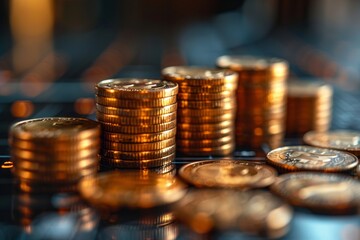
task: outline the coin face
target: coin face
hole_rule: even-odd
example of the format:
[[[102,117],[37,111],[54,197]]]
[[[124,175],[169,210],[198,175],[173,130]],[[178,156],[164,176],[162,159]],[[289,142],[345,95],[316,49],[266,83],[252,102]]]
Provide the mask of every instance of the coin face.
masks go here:
[[[305,172],[300,173],[290,173],[281,175],[275,183],[271,186],[271,190],[275,193],[288,201],[292,204],[297,206],[309,208],[315,211],[325,211],[328,213],[341,213],[351,211],[356,211],[359,206],[360,208],[360,184],[358,181],[346,176],[337,174]]]
[[[335,150],[329,149],[320,148],[304,146],[291,146],[287,147],[283,147],[275,149],[271,151],[267,154],[267,161],[275,166],[291,171],[302,170],[322,171],[327,172],[334,172],[347,171],[352,169],[356,167],[358,163],[357,157],[352,154]]]
[[[201,161],[195,162],[185,165],[179,170],[179,174],[184,180],[198,187],[239,188],[257,188],[269,186],[271,184],[275,181],[276,172],[273,168],[263,164],[255,164],[244,161],[224,160],[208,160],[206,161]]]

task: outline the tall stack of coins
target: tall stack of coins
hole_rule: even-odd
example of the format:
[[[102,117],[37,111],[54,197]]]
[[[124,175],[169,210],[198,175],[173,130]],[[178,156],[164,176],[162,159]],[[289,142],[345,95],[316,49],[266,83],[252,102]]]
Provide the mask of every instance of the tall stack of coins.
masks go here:
[[[288,66],[287,62],[281,59],[271,58],[266,59],[249,56],[222,56],[217,59],[217,64],[219,67],[233,70],[237,72],[239,76],[237,95],[236,133],[236,144],[239,149],[260,149],[265,143],[271,148],[275,148],[282,145],[285,132],[286,102],[286,82],[288,71]]]
[[[100,127],[98,123],[89,119],[75,118],[40,118],[20,122],[13,125],[10,130],[9,139],[11,150],[11,157],[14,164],[14,175],[18,178],[21,190],[26,192],[41,191],[51,192],[56,191],[61,191],[76,190],[76,184],[82,177],[96,174],[98,170],[98,152],[100,148]]]
[[[300,137],[307,132],[313,130],[319,132],[324,132],[328,130],[331,124],[332,110],[332,94],[333,96],[332,88],[327,84],[321,81],[293,80],[288,82],[287,107],[286,130],[286,135],[290,137]]]
[[[172,82],[159,80],[139,79],[110,79],[99,82],[96,86],[96,98],[97,118],[102,127],[101,165],[110,166],[116,168],[150,168],[163,166],[171,164],[175,157],[175,148],[176,118],[178,85]]]
[[[162,72],[163,78],[179,83],[177,130],[177,152],[182,155],[193,156],[207,156],[211,155],[218,156],[224,156],[232,153],[234,149],[234,124],[236,107],[235,92],[237,85],[237,74],[231,71],[206,68],[178,66],[165,68]]]

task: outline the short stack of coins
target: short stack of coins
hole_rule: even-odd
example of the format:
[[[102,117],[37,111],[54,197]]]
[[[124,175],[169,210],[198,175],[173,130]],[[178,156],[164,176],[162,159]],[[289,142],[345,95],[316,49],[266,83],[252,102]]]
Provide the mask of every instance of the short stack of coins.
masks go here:
[[[289,137],[300,137],[307,132],[313,130],[319,132],[325,132],[330,128],[332,113],[332,98],[333,92],[330,85],[318,80],[313,81],[305,80],[293,80],[288,82],[287,107],[286,130],[286,135]]]
[[[261,149],[266,145],[271,149],[282,146],[285,133],[286,101],[286,91],[287,87],[286,83],[288,71],[288,65],[285,60],[274,58],[261,58],[250,56],[222,56],[217,59],[217,67],[233,70],[238,73],[239,77],[237,92],[237,108],[235,128],[236,128],[236,145],[238,149]]]
[[[20,190],[26,192],[44,192],[77,191],[77,182],[83,177],[96,174],[98,170],[98,154],[100,147],[100,125],[96,122],[88,119],[78,118],[43,118],[27,120],[15,124],[10,128],[9,141],[11,149],[11,158],[14,163],[14,173],[19,183]]]
[[[196,67],[177,66],[163,69],[162,74],[164,79],[173,81],[179,84],[177,130],[177,137],[176,141],[178,154],[186,156],[225,156],[231,154],[234,150],[235,146],[234,135],[234,127],[236,104],[235,92],[237,85],[237,74],[233,71]]]
[[[101,165],[116,168],[134,168],[138,169],[164,167],[172,163],[175,158],[176,145],[175,145],[177,101],[176,96],[178,92],[178,85],[172,82],[159,80],[123,78],[125,79],[114,79],[104,80],[100,82],[95,86],[96,96],[97,120],[101,123],[102,131]]]

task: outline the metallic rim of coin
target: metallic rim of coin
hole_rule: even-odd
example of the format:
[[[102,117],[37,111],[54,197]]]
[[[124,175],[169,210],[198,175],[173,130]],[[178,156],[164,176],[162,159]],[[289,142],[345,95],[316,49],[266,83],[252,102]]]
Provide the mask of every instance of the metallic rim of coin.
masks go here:
[[[319,132],[311,131],[307,133],[303,136],[303,141],[307,144],[313,146],[325,148],[338,149],[336,150],[350,151],[353,153],[357,152],[356,155],[360,156],[360,132],[356,131],[342,130],[332,130],[334,131],[323,132]]]
[[[175,216],[181,221],[185,223],[196,232],[208,233],[214,230],[225,231],[236,230],[254,235],[270,238],[279,238],[287,233],[293,214],[292,208],[282,200],[268,192],[258,190],[248,191],[236,191],[228,189],[203,189],[199,190],[192,190],[178,203],[175,209]],[[277,224],[272,224],[273,218],[276,219]],[[199,226],[199,220],[202,220],[202,224]]]
[[[210,131],[217,131],[225,128],[234,127],[234,122],[232,121],[222,121],[222,122],[210,124],[197,124],[179,123],[177,125],[177,129],[179,132],[184,130],[185,131],[197,132]]]
[[[149,172],[145,175],[138,173],[129,173],[113,171],[99,174],[95,176],[86,177],[79,181],[79,193],[89,202],[96,206],[105,207],[112,210],[117,210],[123,207],[130,208],[149,208],[174,203],[184,196],[186,192],[186,186],[181,181],[176,178],[165,175],[161,175]]]
[[[104,165],[115,167],[124,168],[150,168],[163,166],[172,163],[175,158],[175,153],[170,154],[170,155],[155,159],[137,160],[124,160],[120,159],[112,158],[101,157],[101,163]]]
[[[200,109],[217,108],[228,109],[232,109],[236,107],[236,103],[235,99],[221,99],[219,100],[215,100],[195,101],[191,101],[179,100],[178,103],[178,107],[181,108]]]
[[[176,143],[177,147],[182,148],[191,148],[195,146],[197,147],[195,148],[211,148],[218,147],[222,146],[226,144],[232,143],[234,142],[234,138],[231,134],[230,136],[226,136],[221,138],[213,139],[176,139]]]
[[[127,126],[121,125],[102,122],[100,121],[103,131],[111,132],[116,133],[135,134],[150,133],[155,133],[170,130],[176,127],[176,120],[168,122],[165,122],[167,123],[148,125],[132,126]]]
[[[217,147],[200,148],[194,147],[190,148],[186,147],[177,147],[177,152],[181,153],[181,154],[197,156],[207,156],[211,155],[218,156],[226,155],[232,153],[235,147],[235,144],[233,143],[228,143],[230,144],[225,144],[221,146]]]
[[[101,156],[109,158],[115,158],[125,160],[139,160],[154,159],[159,158],[170,155],[171,154],[175,152],[176,148],[175,143],[174,145],[158,150],[154,151],[150,151],[132,152],[114,151],[116,150],[101,149]]]
[[[272,150],[267,155],[267,161],[271,164],[282,169],[285,169],[289,171],[294,171],[305,170],[312,171],[335,172],[348,171],[356,167],[358,163],[358,160],[356,156],[350,153],[329,149],[305,146],[288,146]]]
[[[237,84],[237,73],[233,72],[234,71],[220,69],[189,66],[174,66],[172,67],[168,67],[162,70],[162,74],[165,79],[174,81],[182,85],[186,84],[190,86],[195,86],[207,84],[216,85],[221,85],[227,83]]]
[[[126,117],[122,116],[114,115],[110,115],[98,112],[97,111],[96,116],[99,121],[117,124],[122,125],[131,125],[156,124],[160,124],[162,123],[171,121],[176,120],[177,113],[175,112],[161,115],[151,116]]]
[[[177,100],[177,96],[173,96],[162,98],[144,98],[136,100],[130,99],[120,99],[97,96],[96,94],[95,99],[97,104],[108,106],[110,107],[123,108],[151,108],[162,107],[174,104]]]
[[[134,152],[151,151],[163,149],[167,147],[169,147],[175,144],[176,141],[174,136],[173,138],[171,138],[156,142],[144,143],[122,143],[107,141],[102,141],[102,145],[105,149],[128,152]]]
[[[342,213],[354,210],[356,211],[359,206],[360,196],[360,183],[356,180],[348,176],[337,174],[306,172],[300,172],[298,173],[290,173],[279,176],[277,180],[270,188],[271,191],[285,199],[293,205],[303,207],[309,208],[315,211],[325,211],[329,213]]]
[[[235,121],[235,115],[232,113],[223,113],[222,115],[212,116],[205,116],[197,117],[189,115],[184,115],[178,114],[177,122],[180,123],[187,123],[191,124],[192,123],[196,124],[209,123],[216,123],[224,121]],[[200,109],[199,112],[201,111]]]
[[[287,75],[288,69],[288,64],[285,60],[277,58],[264,58],[252,56],[246,56],[227,55],[217,58],[217,66],[224,68],[228,68],[232,70],[241,72],[242,71],[257,71],[255,72],[263,71],[267,72],[271,76],[282,76]]]
[[[140,109],[119,108],[106,106],[100,104],[96,104],[96,107],[97,111],[103,113],[111,115],[125,116],[129,117],[148,116],[153,116],[166,114],[174,112],[176,112],[177,108],[177,103],[175,103],[170,105],[156,108],[141,108],[141,111],[138,110]]]
[[[145,134],[147,133],[141,134],[129,134],[115,133],[103,131],[102,134],[102,138],[105,140],[114,142],[133,143],[144,143],[160,141],[174,137],[175,137],[177,128],[174,128],[169,130],[157,133],[151,133]]]
[[[235,98],[236,96],[235,91],[221,91],[223,92],[215,93],[206,93],[208,92],[200,93],[194,93],[180,92],[177,96],[179,101],[180,100],[202,100],[200,101],[207,100],[217,100],[227,98]]]
[[[177,112],[178,116],[191,116],[195,117],[212,116],[217,116],[223,114],[229,114],[227,113],[235,114],[236,112],[236,108],[229,109],[215,108],[193,109],[183,108],[179,108]]]
[[[206,131],[202,132],[184,131],[178,131],[176,135],[177,139],[215,139],[227,136],[234,136],[233,131],[235,130],[232,128],[223,128],[223,129],[216,131]]]
[[[53,118],[41,118],[26,120],[13,124],[10,129],[10,138],[35,141],[42,140],[59,142],[62,141],[69,141],[71,142],[99,136],[100,134],[100,127],[98,123],[89,119],[79,118],[73,118],[55,117]]]
[[[333,93],[332,87],[328,84],[327,84],[323,81],[315,80],[317,81],[303,80],[289,80],[287,84],[288,92],[288,96],[291,97],[314,97],[318,96],[321,98],[329,96],[331,96]]]
[[[161,98],[173,96],[178,93],[178,85],[174,82],[163,80],[147,79],[125,78],[118,79],[110,79],[101,81],[95,86],[95,90],[97,95],[102,96],[116,98],[134,99],[153,98]]]
[[[244,189],[255,188],[261,188],[269,186],[274,182],[277,175],[276,171],[271,167],[264,164],[256,164],[243,161],[223,159],[218,160],[213,160],[199,161],[187,164],[181,167],[178,174],[187,182],[198,187],[230,188],[240,188]]]
[[[183,93],[198,94],[207,93],[209,94],[214,93],[219,93],[225,91],[235,91],[237,87],[237,84],[226,83],[228,84],[221,85],[203,84],[205,85],[195,87],[186,85],[179,85],[179,93]]]

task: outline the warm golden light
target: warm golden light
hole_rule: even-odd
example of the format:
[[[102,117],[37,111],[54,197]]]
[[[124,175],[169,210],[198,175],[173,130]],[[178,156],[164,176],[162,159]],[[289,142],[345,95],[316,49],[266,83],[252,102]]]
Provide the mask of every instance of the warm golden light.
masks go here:
[[[34,106],[32,102],[28,101],[15,101],[11,106],[11,112],[14,117],[20,118],[24,118],[29,116],[33,113],[34,109]]]
[[[93,98],[80,98],[76,100],[74,104],[74,108],[76,112],[77,113],[82,115],[86,115],[94,113],[95,109],[95,102]]]
[[[2,169],[9,169],[13,167],[13,162],[11,161],[5,161],[1,166]]]

